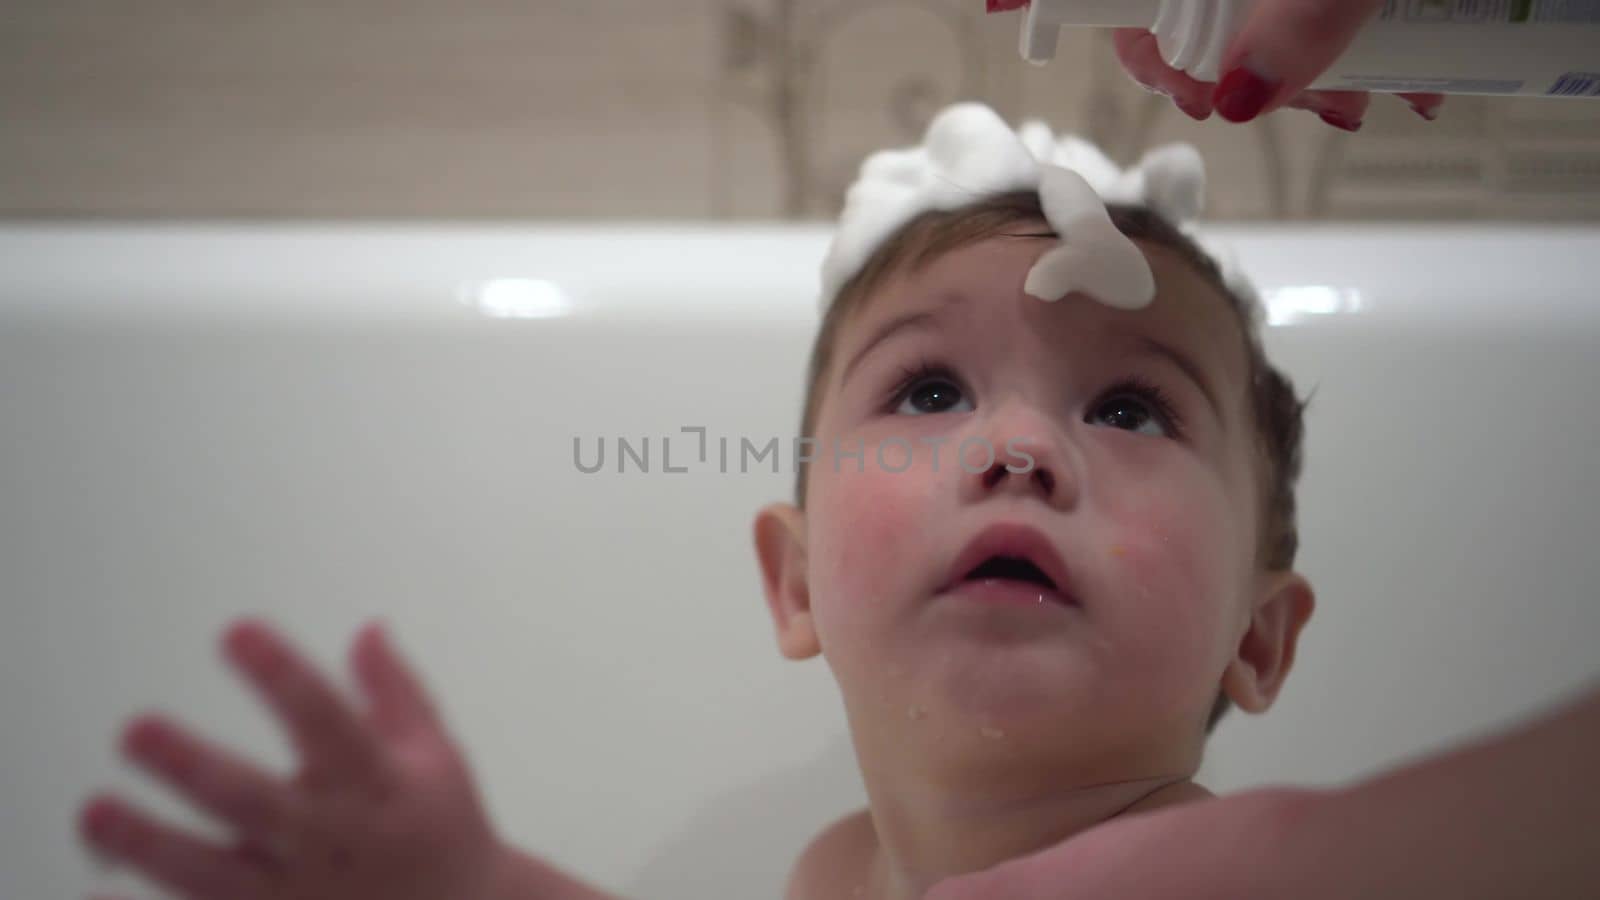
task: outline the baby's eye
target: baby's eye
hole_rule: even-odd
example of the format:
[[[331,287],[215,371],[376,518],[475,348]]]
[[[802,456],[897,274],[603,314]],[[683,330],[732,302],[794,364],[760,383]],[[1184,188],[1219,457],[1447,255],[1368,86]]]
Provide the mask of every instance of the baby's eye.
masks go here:
[[[1091,420],[1105,422],[1113,427],[1138,433],[1174,437],[1178,437],[1178,417],[1160,390],[1152,384],[1128,383],[1119,386],[1095,407]]]
[[[898,401],[895,413],[902,415],[928,414],[955,411],[958,406],[965,404],[965,411],[972,408],[960,389],[950,377],[935,372],[917,373],[896,394]]]
[[[1123,395],[1103,402],[1096,411],[1097,417],[1113,427],[1159,436],[1164,433],[1162,427],[1145,404],[1137,399]]]

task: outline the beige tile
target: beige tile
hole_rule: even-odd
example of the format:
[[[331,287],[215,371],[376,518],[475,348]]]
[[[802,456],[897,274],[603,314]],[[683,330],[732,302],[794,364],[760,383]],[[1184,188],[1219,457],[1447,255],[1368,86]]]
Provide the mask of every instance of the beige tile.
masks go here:
[[[477,0],[449,5],[354,0],[197,8],[170,0],[127,3],[11,0],[0,34],[0,216],[136,217],[759,218],[833,215],[862,158],[876,148],[914,143],[931,112],[954,99],[984,99],[1014,121],[1033,115],[1093,138],[1124,164],[1155,143],[1187,139],[1202,149],[1212,174],[1208,216],[1216,219],[1441,217],[1600,219],[1600,187],[1591,162],[1600,152],[1600,103],[1452,98],[1440,123],[1424,123],[1393,98],[1377,97],[1362,135],[1348,139],[1305,112],[1286,110],[1250,126],[1193,122],[1124,76],[1103,33],[1066,31],[1057,60],[1038,68],[1017,58],[1017,15],[988,15],[966,0],[876,5],[789,2],[788,30],[779,29],[780,0],[616,0],[607,4]]]

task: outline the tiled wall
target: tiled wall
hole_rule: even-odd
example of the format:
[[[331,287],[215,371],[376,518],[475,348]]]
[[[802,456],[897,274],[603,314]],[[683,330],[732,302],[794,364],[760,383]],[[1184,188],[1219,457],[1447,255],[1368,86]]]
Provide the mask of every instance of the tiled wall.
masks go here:
[[[1125,79],[1102,34],[1065,34],[1056,63],[1029,67],[1016,54],[1018,14],[984,15],[979,0],[613,0],[607,2],[335,0],[205,4],[160,0],[9,0],[0,11],[0,217],[671,218],[780,218],[830,215],[864,153],[915,141],[932,110],[954,99],[985,99],[1014,121],[1030,115],[1091,136],[1123,163],[1151,144],[1180,138],[1198,144],[1211,168],[1210,219],[1373,218],[1600,220],[1600,102],[1452,98],[1438,123],[1426,124],[1393,98],[1378,98],[1361,134],[1350,137],[1292,109],[1248,126],[1193,122]]]

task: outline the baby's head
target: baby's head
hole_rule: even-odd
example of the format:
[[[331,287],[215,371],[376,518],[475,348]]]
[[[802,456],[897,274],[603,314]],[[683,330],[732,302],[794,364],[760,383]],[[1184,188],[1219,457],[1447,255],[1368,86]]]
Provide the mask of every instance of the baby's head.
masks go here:
[[[1141,206],[1109,205],[1112,222],[1143,253],[1155,282],[1155,299],[1143,308],[1118,308],[1077,293],[1049,303],[1024,292],[1024,281],[1040,255],[1060,244],[1034,190],[994,192],[958,208],[925,211],[891,233],[836,291],[816,335],[801,430],[816,442],[797,478],[795,502],[769,505],[756,517],[755,538],[781,651],[792,659],[824,654],[841,688],[859,756],[927,751],[922,758],[939,768],[999,757],[1009,765],[1074,766],[1108,778],[1195,771],[1205,737],[1231,704],[1258,713],[1271,705],[1292,664],[1298,634],[1314,607],[1310,586],[1292,569],[1296,548],[1294,485],[1300,470],[1302,405],[1262,352],[1249,302],[1232,291],[1210,258],[1164,217]]]

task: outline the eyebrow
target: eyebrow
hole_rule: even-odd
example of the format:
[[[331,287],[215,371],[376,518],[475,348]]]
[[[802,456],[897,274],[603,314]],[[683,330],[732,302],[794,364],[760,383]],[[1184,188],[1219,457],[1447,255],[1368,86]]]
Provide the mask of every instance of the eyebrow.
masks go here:
[[[840,385],[846,383],[852,370],[876,347],[898,332],[909,329],[926,328],[937,328],[938,322],[936,310],[922,310],[895,317],[877,329],[864,345],[841,371]],[[957,292],[946,295],[942,308],[959,302],[965,297]]]
[[[1223,417],[1221,406],[1214,391],[1204,376],[1200,367],[1194,364],[1188,356],[1168,345],[1147,336],[1138,336],[1134,340],[1135,345],[1142,350],[1163,357],[1180,369],[1193,381],[1211,406],[1219,421]]]
[[[1221,406],[1213,389],[1200,368],[1188,356],[1169,345],[1144,335],[1139,335],[1132,339],[1137,348],[1168,360],[1185,374],[1198,388],[1219,420],[1224,418]],[[852,370],[876,347],[898,332],[909,329],[938,327],[938,319],[935,310],[922,310],[895,317],[880,327],[841,371],[840,385],[846,383]],[[945,306],[964,300],[963,294],[953,293],[945,296]]]

